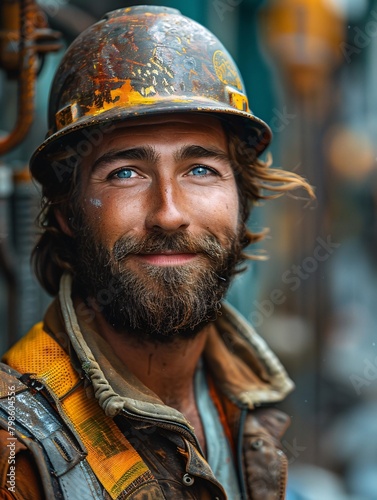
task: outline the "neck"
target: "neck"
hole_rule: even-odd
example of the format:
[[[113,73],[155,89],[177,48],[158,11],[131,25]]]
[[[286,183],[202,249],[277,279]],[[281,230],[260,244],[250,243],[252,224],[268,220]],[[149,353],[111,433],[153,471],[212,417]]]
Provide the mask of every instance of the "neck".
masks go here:
[[[178,338],[168,343],[161,343],[145,340],[139,340],[133,335],[127,335],[127,332],[120,334],[109,325],[101,314],[98,320],[100,334],[105,338],[119,358],[127,367],[142,383],[159,396],[164,403],[175,408],[183,413],[194,403],[194,388],[193,379],[198,362],[203,352],[209,330],[209,325],[205,326],[194,338],[188,339]]]

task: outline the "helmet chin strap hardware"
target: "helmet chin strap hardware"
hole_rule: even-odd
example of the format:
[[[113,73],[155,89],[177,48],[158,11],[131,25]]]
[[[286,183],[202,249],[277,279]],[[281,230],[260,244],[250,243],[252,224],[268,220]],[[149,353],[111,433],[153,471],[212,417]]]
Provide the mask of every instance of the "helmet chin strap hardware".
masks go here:
[[[227,92],[230,105],[236,109],[246,112],[250,112],[248,101],[246,95],[234,88],[229,86],[225,86],[225,92]]]
[[[63,128],[76,122],[81,116],[80,109],[77,103],[73,103],[66,106],[62,109],[56,113],[55,118],[56,129],[59,130]],[[51,133],[48,135],[51,135],[52,131]]]

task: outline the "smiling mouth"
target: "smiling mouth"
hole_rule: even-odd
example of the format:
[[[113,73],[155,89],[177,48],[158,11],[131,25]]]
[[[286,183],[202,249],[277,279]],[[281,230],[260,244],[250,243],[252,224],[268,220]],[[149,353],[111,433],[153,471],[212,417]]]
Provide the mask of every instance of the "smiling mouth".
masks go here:
[[[141,254],[137,254],[133,256],[137,258],[146,263],[159,266],[170,266],[183,265],[190,262],[195,259],[199,255],[196,253],[189,253],[169,251],[165,251],[159,253]]]

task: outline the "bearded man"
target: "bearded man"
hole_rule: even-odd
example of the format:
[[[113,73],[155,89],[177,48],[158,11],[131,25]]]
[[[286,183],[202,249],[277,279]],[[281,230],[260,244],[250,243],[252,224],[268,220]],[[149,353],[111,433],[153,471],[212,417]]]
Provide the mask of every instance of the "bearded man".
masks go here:
[[[266,124],[251,113],[240,75],[225,48],[210,32],[172,8],[141,6],[113,11],[82,34],[69,48],[55,76],[50,97],[50,128],[48,136],[31,158],[31,173],[43,188],[42,233],[33,255],[37,275],[45,289],[56,297],[42,320],[4,356],[0,405],[2,454],[0,490],[3,498],[30,499],[51,498],[110,499],[284,499],[287,462],[278,440],[287,426],[287,417],[273,407],[294,387],[283,367],[254,331],[222,298],[245,256],[244,247],[262,237],[249,232],[246,223],[252,204],[264,196],[263,189],[281,192],[299,186],[312,190],[298,175],[271,169],[258,158],[272,137]]]

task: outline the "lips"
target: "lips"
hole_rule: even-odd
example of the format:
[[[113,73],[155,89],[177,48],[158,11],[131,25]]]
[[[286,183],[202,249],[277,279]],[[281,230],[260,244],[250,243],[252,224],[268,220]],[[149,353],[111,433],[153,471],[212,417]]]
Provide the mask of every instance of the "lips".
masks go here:
[[[173,234],[159,233],[148,233],[144,237],[138,238],[128,235],[123,236],[117,240],[114,246],[113,251],[114,261],[119,262],[125,259],[138,259],[142,262],[158,265],[178,265],[187,263],[197,258],[206,257],[215,261],[222,252],[222,248],[220,242],[213,236],[207,235],[195,237],[184,231]]]
[[[192,261],[199,255],[195,253],[183,253],[172,251],[163,251],[165,252],[140,254],[134,255],[136,258],[149,264],[161,266],[170,266],[183,265]]]

